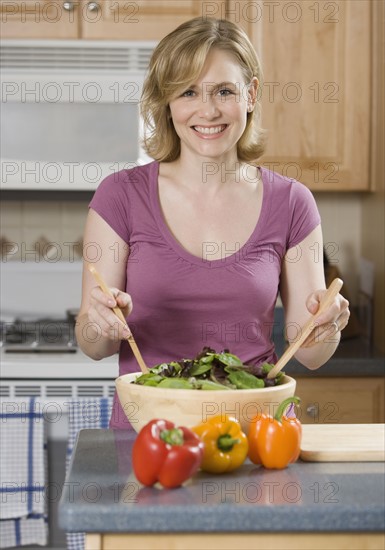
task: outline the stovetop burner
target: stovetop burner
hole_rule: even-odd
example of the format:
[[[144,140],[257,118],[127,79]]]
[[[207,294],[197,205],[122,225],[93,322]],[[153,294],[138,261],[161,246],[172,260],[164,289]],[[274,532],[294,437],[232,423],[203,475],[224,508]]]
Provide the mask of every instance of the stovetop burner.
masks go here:
[[[43,319],[31,320],[16,319],[12,322],[0,321],[0,333],[1,335],[0,344],[5,352],[45,352],[52,353],[57,352],[61,353],[76,352],[77,346],[74,323],[67,319],[63,319],[41,318]]]

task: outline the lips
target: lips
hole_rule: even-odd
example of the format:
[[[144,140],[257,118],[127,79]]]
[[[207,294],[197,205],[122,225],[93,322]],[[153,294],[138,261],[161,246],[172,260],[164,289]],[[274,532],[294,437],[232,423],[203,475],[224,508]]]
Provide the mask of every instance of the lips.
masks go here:
[[[197,126],[192,126],[192,129],[198,133],[205,136],[209,136],[216,135],[221,133],[226,129],[228,125],[226,124],[221,124],[223,125],[212,126],[208,127],[202,126],[195,125]]]

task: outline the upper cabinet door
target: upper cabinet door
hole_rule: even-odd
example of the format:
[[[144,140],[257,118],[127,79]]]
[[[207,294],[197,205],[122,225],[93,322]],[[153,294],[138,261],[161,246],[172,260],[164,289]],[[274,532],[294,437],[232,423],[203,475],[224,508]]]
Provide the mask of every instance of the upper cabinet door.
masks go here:
[[[183,22],[194,17],[201,16],[226,17],[226,0],[114,0],[75,0],[71,1],[57,0],[0,0],[2,38],[57,38],[72,39],[76,38],[118,40],[159,40]]]
[[[137,0],[133,1],[123,0],[98,0],[94,2],[87,0],[82,0],[81,18],[82,38],[89,39],[147,40],[159,40],[183,22],[194,17],[221,13],[225,16],[226,0],[218,0],[214,2],[202,0]]]
[[[283,174],[300,180],[314,190],[338,191],[343,190],[368,190],[370,186],[370,149],[371,47],[371,16],[372,2],[351,0],[333,1],[320,0],[301,2],[241,2],[230,0],[228,6],[228,17],[242,25],[248,33],[261,59],[264,75],[264,83],[262,91],[263,125],[268,131],[268,145],[262,163]]]
[[[51,1],[53,0],[0,0],[1,32],[2,39],[8,38],[31,39],[37,38],[56,39],[70,39],[79,38],[79,11],[78,2],[59,0]]]

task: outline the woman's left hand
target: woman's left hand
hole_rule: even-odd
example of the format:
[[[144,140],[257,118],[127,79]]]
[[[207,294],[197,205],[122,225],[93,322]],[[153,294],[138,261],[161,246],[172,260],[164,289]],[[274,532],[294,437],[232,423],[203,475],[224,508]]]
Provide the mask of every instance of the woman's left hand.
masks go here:
[[[301,347],[310,347],[318,343],[325,341],[335,341],[334,337],[347,326],[350,315],[349,302],[339,293],[330,305],[319,317],[315,319],[317,325]],[[318,290],[309,295],[306,302],[306,306],[308,310],[312,315],[316,315],[322,298],[327,290]]]

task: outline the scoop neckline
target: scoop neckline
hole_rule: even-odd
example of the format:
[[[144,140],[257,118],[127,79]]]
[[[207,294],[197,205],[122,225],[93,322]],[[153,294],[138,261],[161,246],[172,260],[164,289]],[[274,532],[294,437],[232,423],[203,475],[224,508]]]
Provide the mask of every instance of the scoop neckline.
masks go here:
[[[183,247],[171,232],[166,222],[160,202],[158,178],[159,176],[159,161],[153,161],[150,174],[150,198],[158,227],[164,239],[176,254],[188,262],[202,267],[211,268],[215,268],[226,267],[239,261],[242,256],[247,254],[246,250],[250,243],[255,242],[260,232],[260,228],[264,223],[265,219],[269,216],[269,187],[265,169],[261,166],[258,166],[261,173],[261,180],[263,187],[262,203],[259,217],[255,226],[251,234],[244,244],[235,252],[223,258],[212,260],[207,260],[201,257],[196,256]]]

